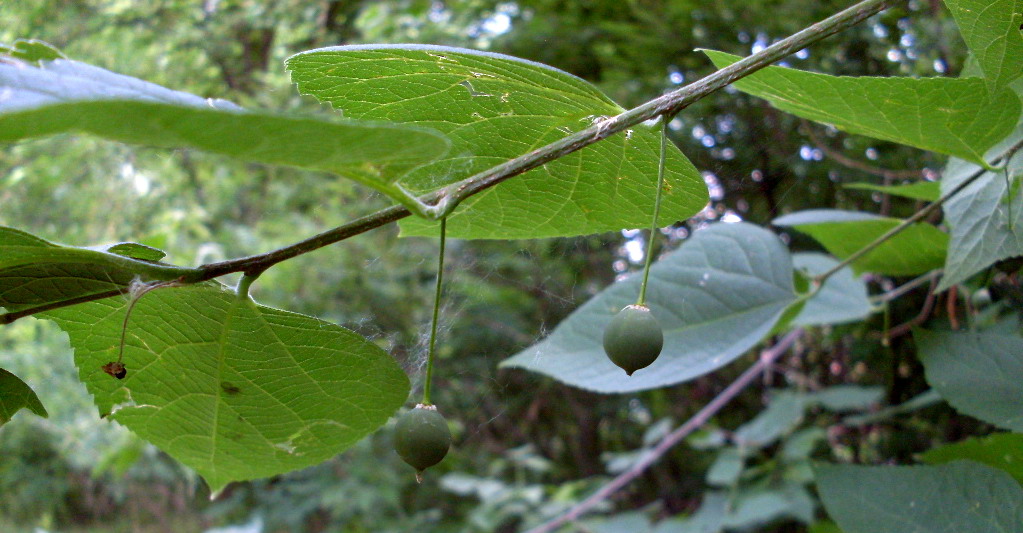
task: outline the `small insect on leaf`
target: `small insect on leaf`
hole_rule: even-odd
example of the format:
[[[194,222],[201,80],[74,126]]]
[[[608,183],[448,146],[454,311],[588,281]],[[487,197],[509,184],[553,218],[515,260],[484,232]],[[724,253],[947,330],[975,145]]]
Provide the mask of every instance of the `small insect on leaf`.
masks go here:
[[[125,365],[120,362],[108,362],[101,367],[102,370],[109,375],[118,379],[123,379],[126,375],[126,369]]]

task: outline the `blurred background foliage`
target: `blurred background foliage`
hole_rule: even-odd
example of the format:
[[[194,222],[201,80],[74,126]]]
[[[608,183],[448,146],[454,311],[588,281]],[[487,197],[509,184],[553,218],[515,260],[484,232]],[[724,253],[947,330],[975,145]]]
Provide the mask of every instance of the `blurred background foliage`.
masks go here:
[[[392,451],[390,425],[329,462],[290,475],[233,485],[215,502],[196,476],[118,426],[101,420],[76,375],[66,337],[49,323],[26,318],[0,331],[0,364],[31,384],[51,414],[48,420],[21,413],[0,430],[0,531],[196,531],[233,525],[245,531],[516,531],[554,517],[629,465],[669,429],[701,407],[740,372],[742,362],[683,386],[624,396],[599,396],[519,371],[497,371],[498,362],[538,339],[577,306],[622,274],[639,269],[645,252],[638,231],[619,233],[533,242],[451,242],[435,400],[455,423],[455,448],[420,486]],[[305,49],[349,43],[427,43],[487,49],[547,63],[590,80],[627,108],[697,79],[713,70],[699,47],[746,55],[845,7],[848,0],[699,1],[695,0],[388,0],[227,0],[135,2],[124,0],[39,0],[0,4],[0,42],[32,37],[54,43],[72,58],[202,96],[225,98],[247,107],[319,113],[331,111],[295,93],[283,68],[283,58]],[[808,484],[810,460],[839,457],[906,462],[933,444],[986,429],[938,404],[897,418],[857,425],[843,422],[842,414],[907,401],[927,389],[912,347],[903,335],[881,347],[879,315],[865,323],[815,329],[757,390],[747,391],[708,428],[674,450],[600,510],[610,514],[568,526],[565,531],[683,531],[681,518],[722,493],[734,499],[729,526],[733,531],[828,531]],[[0,147],[0,222],[74,246],[133,240],[168,250],[171,262],[190,265],[267,251],[386,206],[386,199],[351,183],[321,174],[247,164],[195,152],[134,148],[84,137],[64,136]],[[926,153],[805,123],[727,89],[698,103],[671,122],[672,138],[703,172],[714,201],[698,217],[667,230],[664,250],[676,248],[692,230],[709,221],[746,219],[763,225],[784,212],[817,207],[857,209],[905,216],[918,207],[913,201],[840,188],[851,181],[893,184],[933,178],[942,161]],[[322,317],[359,331],[390,351],[419,383],[431,302],[436,242],[401,238],[388,226],[278,266],[263,275],[253,292],[260,302]],[[961,69],[965,48],[940,0],[913,0],[786,60],[793,67],[844,75],[954,76]],[[894,302],[890,321],[899,325],[918,315],[927,287]],[[753,446],[734,446],[734,431],[757,417],[772,430]],[[807,400],[808,395],[840,384],[860,386],[833,390],[845,408]],[[816,249],[804,236],[783,234],[795,249]],[[928,326],[947,329],[948,317],[939,305]],[[875,294],[901,280],[871,279]],[[998,308],[976,319],[997,322]]]

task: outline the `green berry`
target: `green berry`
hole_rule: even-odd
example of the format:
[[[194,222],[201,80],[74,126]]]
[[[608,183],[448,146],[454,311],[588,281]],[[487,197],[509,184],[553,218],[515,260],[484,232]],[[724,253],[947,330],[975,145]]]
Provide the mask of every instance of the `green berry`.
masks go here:
[[[417,470],[417,479],[422,471],[440,462],[446,455],[451,443],[451,434],[445,419],[432,405],[427,406],[420,404],[400,417],[397,423],[395,437],[395,450],[403,460]]]
[[[630,377],[636,370],[650,366],[659,355],[663,346],[663,333],[659,324],[648,307],[641,305],[629,305],[621,310],[606,327],[603,338],[603,345],[607,355],[613,363],[623,369]]]

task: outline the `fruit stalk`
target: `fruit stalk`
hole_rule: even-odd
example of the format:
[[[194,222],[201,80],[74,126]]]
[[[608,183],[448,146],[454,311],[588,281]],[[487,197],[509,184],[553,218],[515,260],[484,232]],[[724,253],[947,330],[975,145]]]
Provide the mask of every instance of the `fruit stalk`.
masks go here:
[[[439,310],[442,287],[444,264],[444,259],[446,244],[446,218],[440,220],[440,234],[439,255],[433,311],[431,329],[428,347],[428,353],[423,398],[422,404],[427,406],[431,405],[431,390],[433,370],[435,355],[435,347],[439,316]]]

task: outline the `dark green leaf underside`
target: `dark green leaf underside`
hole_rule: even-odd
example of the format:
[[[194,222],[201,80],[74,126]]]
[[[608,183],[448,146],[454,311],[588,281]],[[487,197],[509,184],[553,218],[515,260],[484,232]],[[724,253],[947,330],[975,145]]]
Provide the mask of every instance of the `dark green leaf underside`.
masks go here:
[[[658,260],[651,269],[647,303],[664,330],[664,349],[652,366],[637,371],[630,377],[609,361],[603,350],[602,337],[604,327],[623,306],[636,302],[640,275],[634,275],[609,287],[572,313],[546,339],[503,362],[502,366],[518,367],[547,375],[574,386],[606,393],[619,393],[650,389],[687,381],[726,365],[758,343],[771,329],[789,304],[794,301],[792,265],[788,252],[777,237],[764,229],[745,223],[729,224],[719,223],[698,232],[678,250]]]
[[[229,102],[205,99],[73,61],[59,60],[45,63],[41,68],[0,63],[0,84],[8,92],[0,105],[0,143],[67,132],[82,132],[121,142],[171,148],[194,148],[255,162],[285,165],[331,172],[354,179],[386,192],[392,192],[391,183],[414,167],[444,155],[450,145],[438,132],[414,126],[305,118],[246,111]]]
[[[942,466],[880,467],[827,465],[817,469],[818,490],[828,512],[844,533],[1023,533],[1023,489],[1006,473],[969,461],[961,461]]]
[[[927,380],[947,402],[961,412],[1012,431],[1023,432],[1023,338],[1015,336],[965,332],[943,333],[915,330],[914,336],[926,373]]]
[[[62,302],[94,295],[126,290],[133,280],[151,281],[176,279],[189,274],[194,270],[138,260],[124,255],[92,249],[60,246],[16,229],[0,226],[0,306],[11,313],[56,302]]]
[[[1010,183],[1006,184],[1006,176],[1001,172],[986,172],[943,205],[947,223],[951,226],[949,253],[945,265],[944,274],[937,290],[942,291],[965,280],[999,260],[1023,255],[1023,187],[1012,188],[1013,181],[1017,184],[1023,179],[1023,155],[1017,154],[1007,165]],[[952,159],[945,168],[941,185],[943,193],[948,193],[981,169],[977,166],[959,159]],[[987,157],[992,160],[1023,138],[1023,120],[1014,132],[987,153]]]
[[[845,267],[829,278],[815,295],[806,301],[798,315],[793,319],[792,324],[802,326],[845,323],[860,320],[869,315],[872,311],[867,292],[866,284],[852,273],[852,269]],[[837,265],[838,261],[824,254],[803,252],[792,255],[795,269],[804,271],[811,277],[821,274]]]

